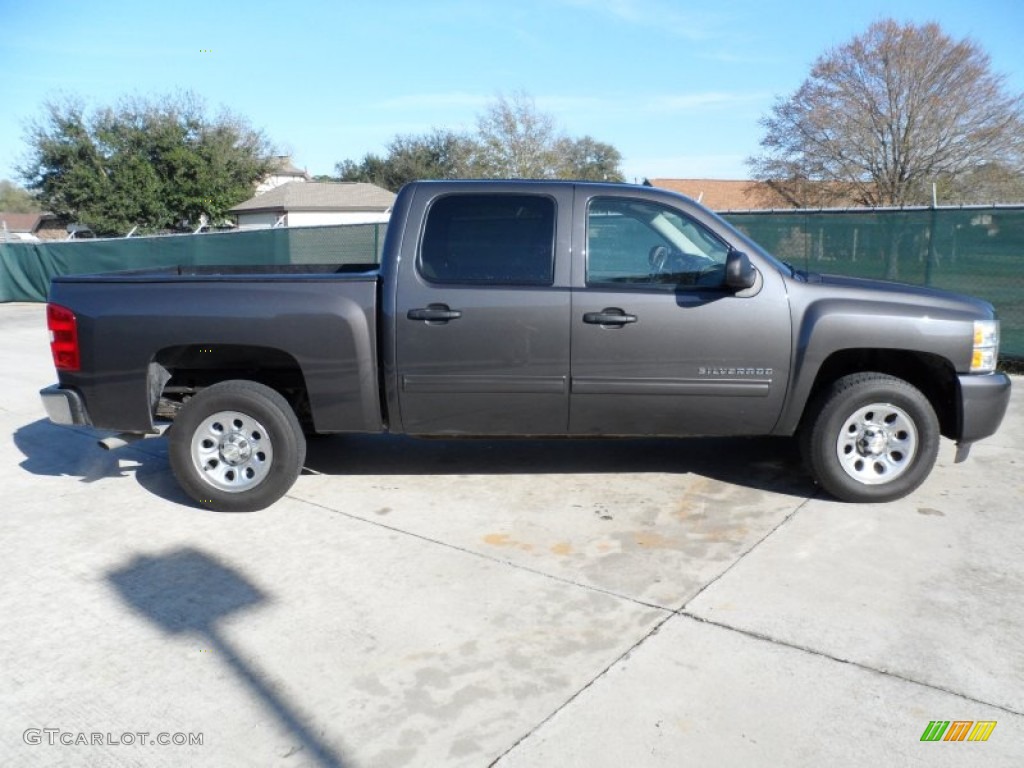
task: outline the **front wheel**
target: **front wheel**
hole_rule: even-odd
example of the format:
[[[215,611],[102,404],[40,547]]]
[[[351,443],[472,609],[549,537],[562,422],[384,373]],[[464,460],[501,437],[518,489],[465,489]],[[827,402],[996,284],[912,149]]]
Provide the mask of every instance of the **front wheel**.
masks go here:
[[[932,469],[936,460],[940,437],[938,419],[929,401],[918,389],[901,379],[881,373],[858,373],[839,378],[810,405],[800,436],[802,452],[809,471],[823,488],[838,499],[851,502],[884,502],[904,497],[920,486]]]
[[[203,506],[223,511],[253,511],[265,508],[279,499],[288,491],[300,473],[305,458],[306,442],[293,409],[279,393],[262,384],[241,379],[217,383],[202,390],[182,407],[168,433],[170,463],[176,479],[188,495]]]

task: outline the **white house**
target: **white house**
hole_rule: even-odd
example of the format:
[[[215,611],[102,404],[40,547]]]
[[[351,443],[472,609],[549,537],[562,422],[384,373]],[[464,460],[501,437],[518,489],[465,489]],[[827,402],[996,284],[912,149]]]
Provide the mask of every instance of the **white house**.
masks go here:
[[[370,223],[387,223],[395,198],[395,194],[373,184],[357,182],[322,182],[292,181],[280,185],[228,210],[236,219],[240,229],[249,229],[285,226],[291,227]]]
[[[305,170],[297,168],[292,162],[289,155],[281,155],[276,158],[276,168],[256,186],[255,193],[259,195],[291,181],[307,182],[311,179]]]

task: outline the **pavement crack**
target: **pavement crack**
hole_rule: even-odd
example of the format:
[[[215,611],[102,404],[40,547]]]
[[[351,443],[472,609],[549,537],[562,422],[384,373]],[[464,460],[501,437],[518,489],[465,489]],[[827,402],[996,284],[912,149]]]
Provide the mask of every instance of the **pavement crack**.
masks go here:
[[[865,663],[843,658],[815,648],[784,640],[759,632],[734,626],[684,611],[680,611],[675,614],[698,622],[741,634],[747,637],[799,652],[807,653],[837,663],[850,665],[870,673],[881,675],[899,681],[912,684],[957,697],[966,701],[1000,710],[1009,714],[1024,717],[1024,713],[1007,706],[983,700],[943,686],[923,681],[895,672],[877,668]]]
[[[493,768],[514,750],[570,705],[599,680],[604,677],[615,667],[625,660],[642,645],[658,633],[664,624],[679,614],[669,612],[661,619],[647,632],[621,654],[608,664],[539,722],[531,728],[488,764],[488,768]]]
[[[771,537],[791,520],[797,513],[818,496],[818,489],[812,495],[804,499],[786,515],[774,526],[742,552],[720,573],[711,579],[677,608],[675,612],[681,615],[690,615],[684,613],[685,609],[702,594],[728,574],[760,545]]]

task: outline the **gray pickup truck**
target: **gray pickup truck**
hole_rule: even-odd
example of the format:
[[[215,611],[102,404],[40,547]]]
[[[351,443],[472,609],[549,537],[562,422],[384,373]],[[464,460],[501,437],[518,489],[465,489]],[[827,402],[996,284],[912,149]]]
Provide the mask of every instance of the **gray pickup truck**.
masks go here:
[[[984,301],[921,287],[801,272],[778,260],[712,213],[685,197],[648,187],[566,182],[448,182],[410,183],[396,198],[380,265],[173,268],[53,279],[47,315],[59,383],[40,392],[51,421],[123,432],[125,439],[167,431],[171,467],[189,497],[215,509],[243,511],[264,508],[286,493],[303,467],[307,433],[390,432],[422,436],[694,436],[799,435],[806,466],[821,487],[842,501],[873,502],[902,498],[921,484],[935,464],[941,434],[958,442],[957,461],[965,459],[972,443],[996,432],[1008,405],[1011,381],[996,369],[999,329],[992,306]]]

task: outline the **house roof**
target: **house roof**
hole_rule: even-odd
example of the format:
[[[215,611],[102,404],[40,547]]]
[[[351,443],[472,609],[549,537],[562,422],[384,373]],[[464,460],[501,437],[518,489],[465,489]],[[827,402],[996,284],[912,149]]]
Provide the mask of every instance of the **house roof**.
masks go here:
[[[0,212],[0,229],[4,223],[7,230],[11,232],[34,233],[37,229],[42,219],[49,214],[37,213],[16,213]]]
[[[763,209],[775,207],[790,207],[777,196],[765,182],[748,180],[690,179],[677,179],[660,178],[648,180],[649,185],[678,192],[700,202],[705,206],[716,211]]]
[[[773,182],[750,180],[682,179],[649,179],[644,182],[651,186],[668,189],[686,195],[716,211],[740,211],[859,206],[863,204],[852,185],[831,181],[814,181],[800,180]]]
[[[363,211],[383,212],[391,208],[396,198],[395,194],[373,184],[358,182],[287,182],[231,208],[230,213],[310,211]]]

